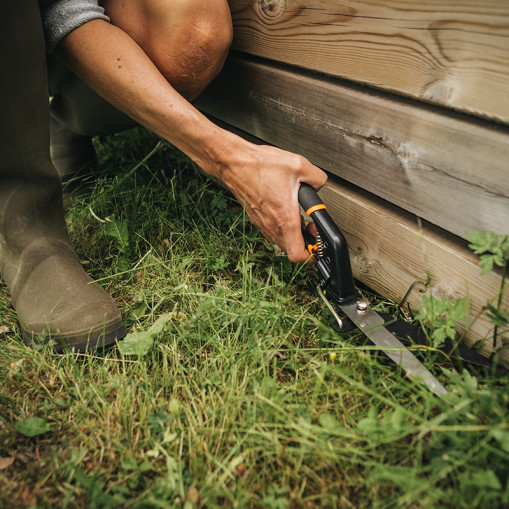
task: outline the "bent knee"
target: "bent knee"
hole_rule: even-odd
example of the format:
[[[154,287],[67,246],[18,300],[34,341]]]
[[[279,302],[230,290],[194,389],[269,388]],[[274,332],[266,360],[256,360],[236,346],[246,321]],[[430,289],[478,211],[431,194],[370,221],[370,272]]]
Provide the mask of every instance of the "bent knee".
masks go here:
[[[212,0],[205,2],[196,0],[186,2],[189,12],[181,17],[181,22],[178,27],[173,33],[161,34],[158,43],[151,48],[152,56],[154,62],[161,72],[177,90],[187,96],[195,97],[215,78],[222,68],[232,41],[233,32],[230,14],[227,4],[224,0]],[[190,9],[191,4],[200,4],[200,8]]]
[[[143,2],[136,0],[108,0],[103,3],[113,23],[128,33],[141,47],[170,83],[181,93],[188,98],[195,98],[221,70],[227,55],[233,36],[232,22],[227,0],[147,0]]]
[[[174,46],[162,44],[153,49],[152,55],[153,61],[165,77],[177,90],[185,95],[196,95],[204,89],[217,75],[223,67],[232,39],[232,31],[229,25],[220,25],[207,21],[199,21],[188,27],[180,37],[180,42]]]

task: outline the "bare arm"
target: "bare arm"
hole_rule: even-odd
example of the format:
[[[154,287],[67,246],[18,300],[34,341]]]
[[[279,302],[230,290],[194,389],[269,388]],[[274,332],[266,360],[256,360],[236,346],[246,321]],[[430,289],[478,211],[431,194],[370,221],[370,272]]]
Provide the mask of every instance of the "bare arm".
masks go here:
[[[102,20],[94,20],[83,25],[69,34],[58,46],[56,53],[70,68],[104,98],[138,122],[156,133],[184,152],[197,164],[207,172],[221,179],[245,207],[251,220],[267,238],[286,251],[291,261],[304,261],[310,256],[304,247],[297,195],[300,182],[306,182],[318,189],[327,181],[325,173],[300,156],[271,147],[254,145],[231,133],[216,126],[197,110],[172,87],[134,40],[121,29]]]

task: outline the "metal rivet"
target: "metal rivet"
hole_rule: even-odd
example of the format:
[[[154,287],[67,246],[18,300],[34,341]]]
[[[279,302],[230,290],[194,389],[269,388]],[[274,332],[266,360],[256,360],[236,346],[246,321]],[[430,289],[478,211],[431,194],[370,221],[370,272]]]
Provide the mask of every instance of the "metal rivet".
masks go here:
[[[364,300],[358,300],[357,303],[357,311],[360,313],[366,312],[369,306],[368,302]]]

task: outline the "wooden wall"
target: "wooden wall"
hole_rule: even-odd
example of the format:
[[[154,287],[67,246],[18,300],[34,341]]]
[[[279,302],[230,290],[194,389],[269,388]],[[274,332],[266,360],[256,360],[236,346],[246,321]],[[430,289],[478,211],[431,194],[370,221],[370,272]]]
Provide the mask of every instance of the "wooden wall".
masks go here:
[[[467,230],[489,230],[499,233],[509,233],[509,128],[407,100],[403,98],[293,69],[282,68],[269,62],[255,62],[233,56],[222,73],[198,104],[204,104],[207,97],[214,97],[206,106],[207,112],[268,142],[302,154],[324,169],[436,224],[463,238]]]
[[[466,230],[485,230],[509,234],[509,72],[509,2],[453,0],[412,2],[395,1],[269,0],[230,0],[234,24],[234,51],[223,71],[197,103],[203,111],[266,142],[302,154],[332,175],[322,195],[350,244],[355,277],[388,298],[401,299],[414,282],[430,277],[429,287],[435,295],[470,296],[474,321],[465,335],[470,343],[490,336],[491,325],[482,312],[487,300],[496,297],[501,275],[494,273],[480,277],[476,257],[466,248]],[[413,293],[411,303],[417,307],[421,295]],[[484,352],[492,348],[488,339]],[[509,308],[509,294],[503,300]],[[503,355],[509,360],[509,347]]]
[[[229,0],[235,27],[234,49],[322,72],[439,105],[505,122],[509,121],[508,81],[509,75],[509,2],[505,0],[345,0]]]

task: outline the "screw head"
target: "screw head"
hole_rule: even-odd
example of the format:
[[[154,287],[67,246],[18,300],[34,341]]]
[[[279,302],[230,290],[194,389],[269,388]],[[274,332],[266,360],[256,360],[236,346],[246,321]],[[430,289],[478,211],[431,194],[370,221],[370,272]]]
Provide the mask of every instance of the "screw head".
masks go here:
[[[357,303],[357,311],[361,313],[366,312],[369,306],[368,302],[364,300],[358,300]]]

